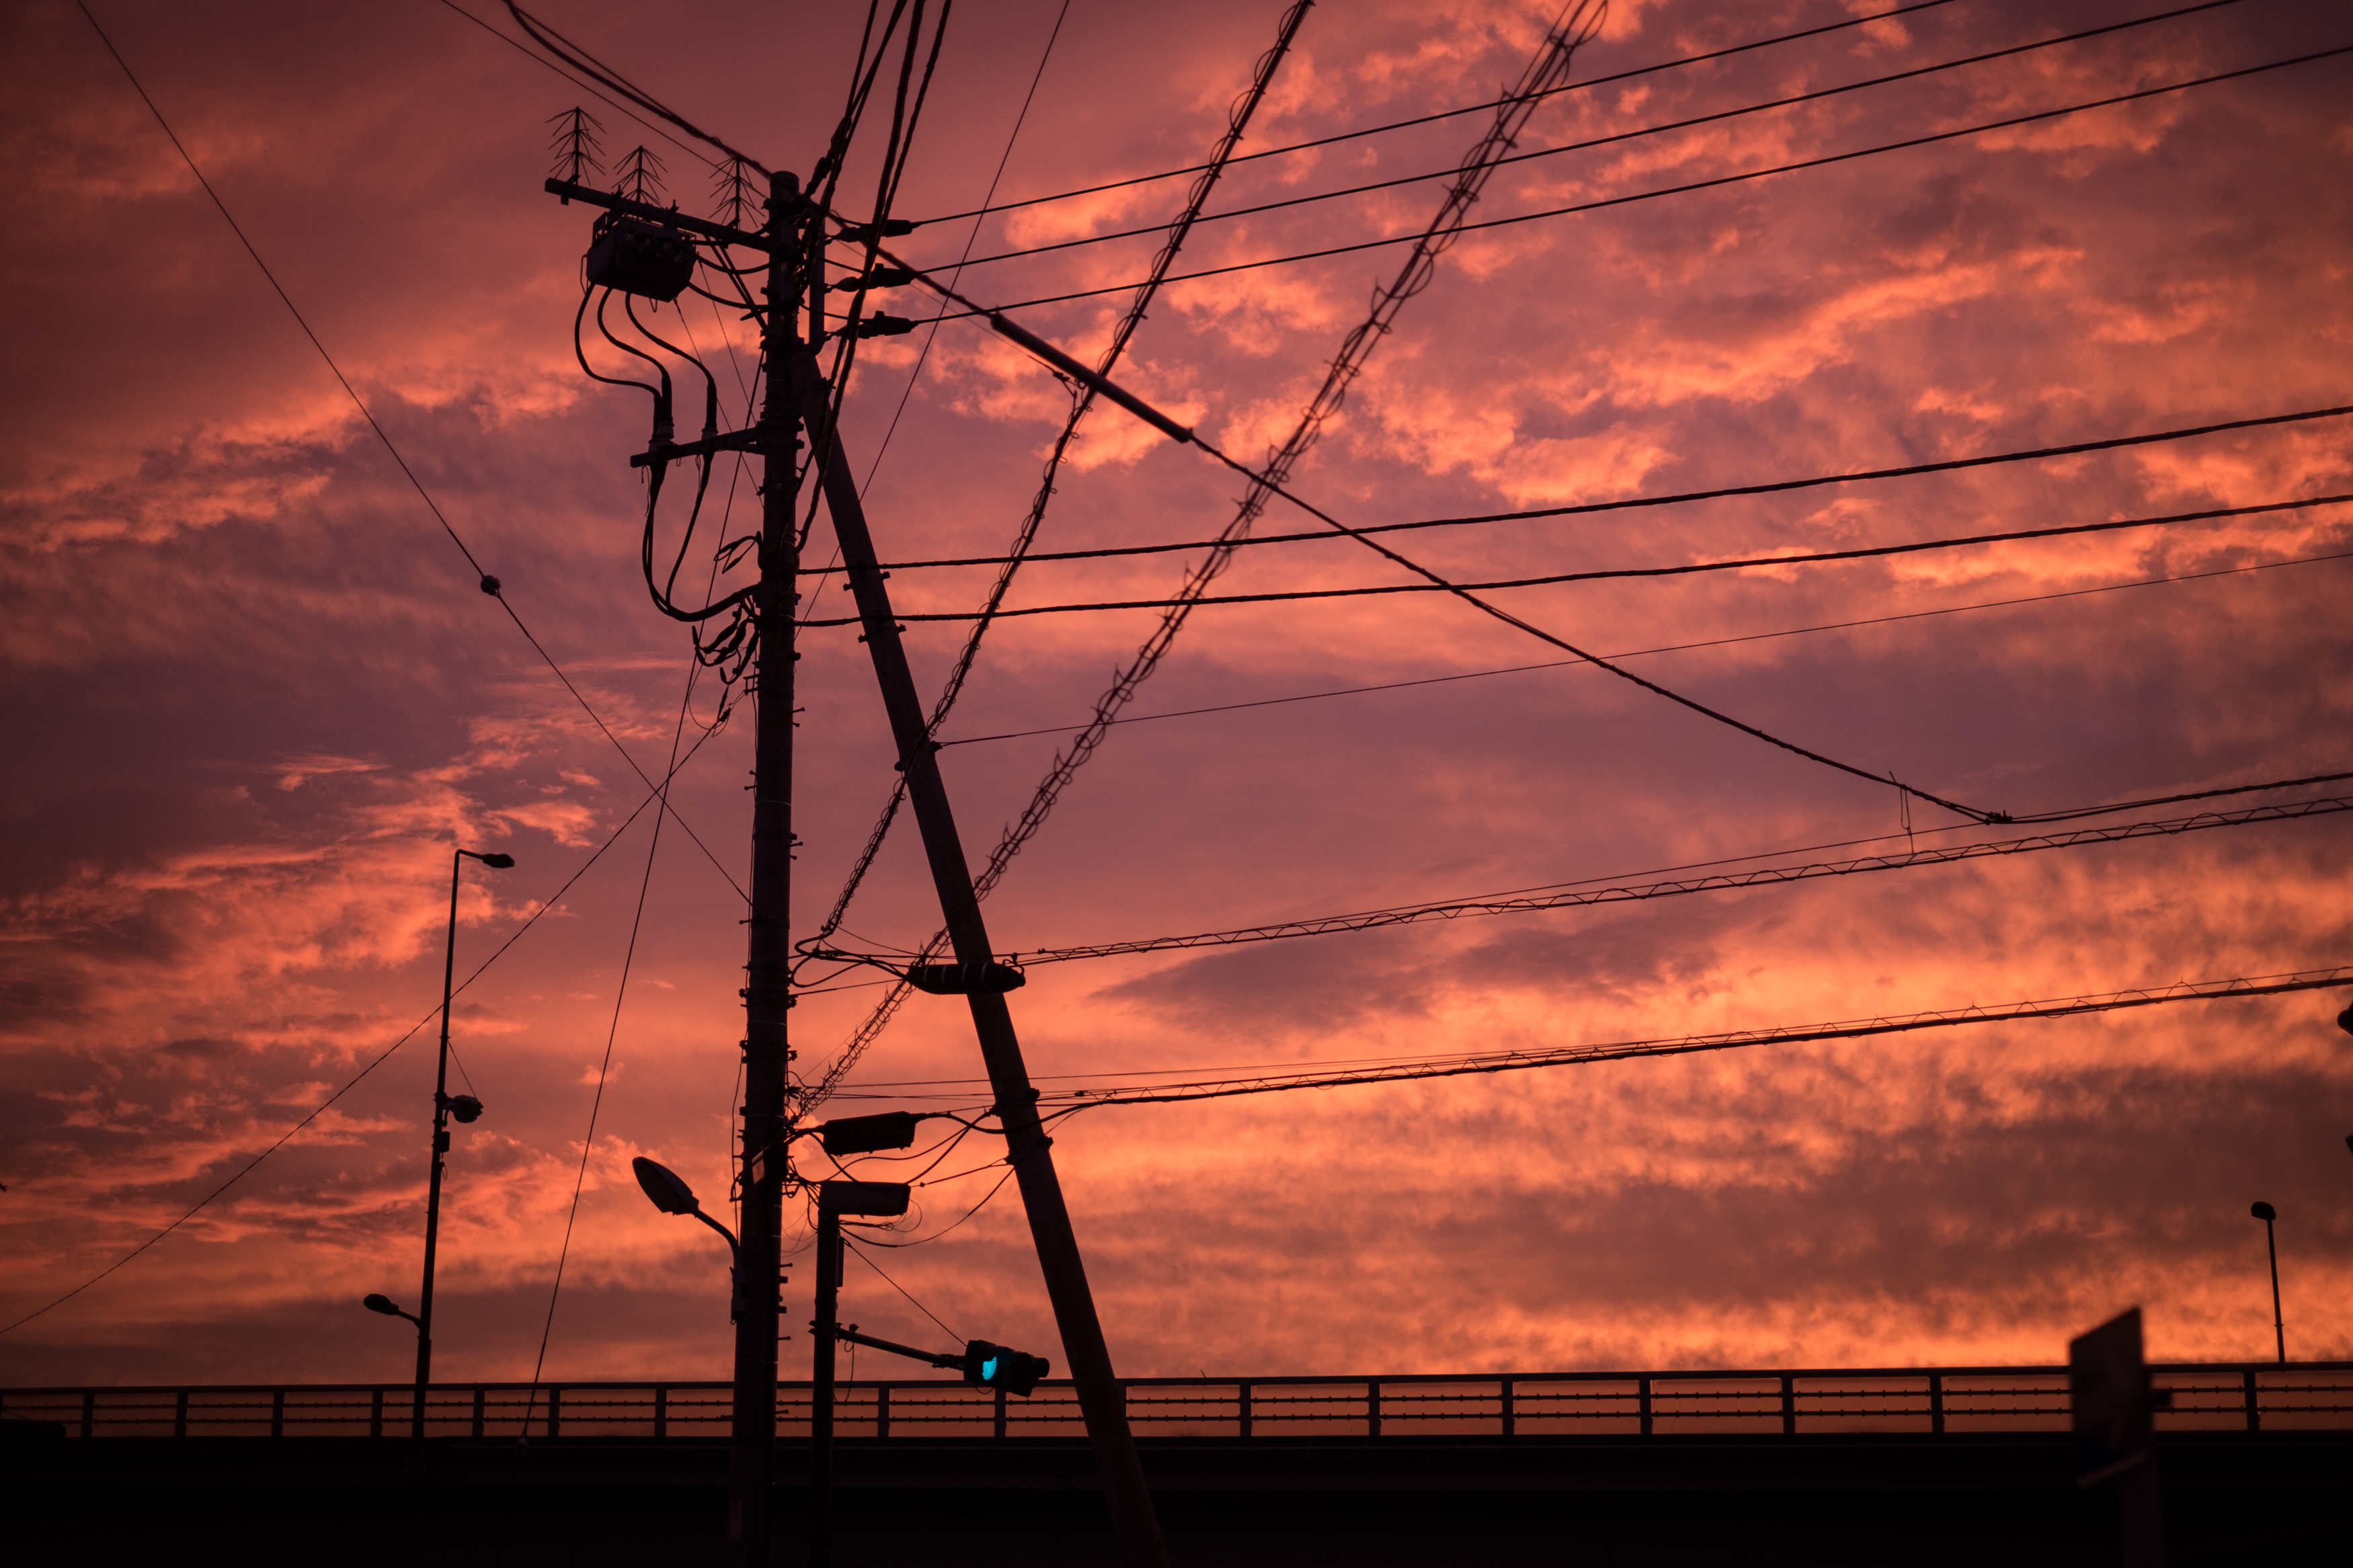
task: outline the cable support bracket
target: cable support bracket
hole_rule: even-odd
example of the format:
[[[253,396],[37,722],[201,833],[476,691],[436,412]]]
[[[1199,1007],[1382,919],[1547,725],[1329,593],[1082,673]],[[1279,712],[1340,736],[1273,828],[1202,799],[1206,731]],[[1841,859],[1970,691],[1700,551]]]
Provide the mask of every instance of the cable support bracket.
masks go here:
[[[762,432],[755,428],[713,436],[685,443],[659,442],[646,452],[631,455],[628,465],[633,468],[641,468],[725,451],[754,453],[763,451]],[[793,437],[789,444],[797,447],[797,437]]]

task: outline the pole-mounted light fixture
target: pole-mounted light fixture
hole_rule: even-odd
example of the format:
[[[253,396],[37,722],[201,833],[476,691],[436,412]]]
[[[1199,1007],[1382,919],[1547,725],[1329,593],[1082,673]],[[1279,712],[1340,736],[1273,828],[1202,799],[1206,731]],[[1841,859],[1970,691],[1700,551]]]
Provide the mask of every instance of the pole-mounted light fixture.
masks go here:
[[[632,1160],[632,1169],[641,1188],[656,1208],[666,1215],[691,1215],[719,1233],[729,1244],[733,1251],[740,1247],[734,1233],[702,1211],[699,1199],[686,1182],[669,1168],[647,1157],[638,1156]]]
[[[417,1317],[404,1310],[387,1297],[380,1293],[371,1293],[363,1299],[362,1304],[365,1310],[377,1314],[400,1317],[417,1325],[421,1332],[422,1325]]]
[[[491,870],[513,868],[514,858],[503,852],[476,852],[460,847],[453,850],[448,925],[445,951],[445,975],[435,1091],[423,1271],[419,1310],[414,1320],[418,1325],[418,1350],[412,1415],[412,1435],[417,1468],[423,1468],[427,1402],[431,1371],[431,1333],[437,1260],[438,1215],[446,1154],[451,1145],[448,1126],[451,1119],[469,1125],[483,1115],[483,1103],[474,1095],[450,1096],[447,1091],[451,1005],[454,989],[454,947],[457,926],[460,872],[464,859],[471,858]]]
[[[724,1238],[731,1248],[731,1322],[739,1315],[742,1305],[740,1272],[741,1248],[737,1237],[724,1226],[702,1211],[698,1198],[687,1183],[669,1168],[642,1155],[632,1159],[632,1169],[641,1188],[657,1209],[667,1215],[693,1216]]]
[[[2275,1346],[2278,1363],[2286,1363],[2276,1251],[2275,1234],[2276,1210],[2270,1203],[2258,1200],[2251,1205],[2251,1215],[2265,1223],[2271,1283],[2274,1307]]]

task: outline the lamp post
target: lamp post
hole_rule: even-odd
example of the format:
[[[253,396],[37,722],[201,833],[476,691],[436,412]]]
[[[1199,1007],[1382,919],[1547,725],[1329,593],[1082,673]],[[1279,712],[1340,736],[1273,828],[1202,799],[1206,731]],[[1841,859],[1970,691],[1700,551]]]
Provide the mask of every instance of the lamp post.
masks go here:
[[[471,1123],[482,1114],[482,1103],[472,1095],[451,1097],[447,1093],[450,1016],[454,977],[454,950],[460,869],[464,859],[474,858],[491,869],[509,869],[516,863],[507,853],[481,853],[458,848],[453,853],[449,919],[445,951],[445,983],[440,1021],[420,1306],[414,1321],[417,1325],[418,1342],[412,1413],[412,1437],[420,1467],[425,1454],[426,1410],[431,1367],[431,1329],[438,1240],[438,1208],[444,1172],[444,1156],[449,1146],[448,1121],[453,1115],[461,1123]]]
[[[407,1313],[388,1298],[379,1293],[373,1293],[364,1298],[362,1304],[364,1309],[378,1314],[400,1317],[417,1326],[421,1333],[422,1326],[420,1320],[415,1314]]]
[[[2251,1215],[2265,1223],[2270,1265],[2270,1277],[2274,1306],[2274,1321],[2277,1361],[2284,1365],[2286,1362],[2276,1256],[2275,1231],[2276,1210],[2269,1202],[2258,1201],[2251,1205]]]
[[[633,1172],[646,1195],[662,1214],[691,1215],[719,1234],[730,1246],[732,1258],[740,1266],[740,1243],[734,1233],[702,1211],[698,1199],[687,1184],[669,1168],[641,1155],[632,1160]],[[731,1321],[740,1302],[741,1288],[734,1267],[731,1267]]]

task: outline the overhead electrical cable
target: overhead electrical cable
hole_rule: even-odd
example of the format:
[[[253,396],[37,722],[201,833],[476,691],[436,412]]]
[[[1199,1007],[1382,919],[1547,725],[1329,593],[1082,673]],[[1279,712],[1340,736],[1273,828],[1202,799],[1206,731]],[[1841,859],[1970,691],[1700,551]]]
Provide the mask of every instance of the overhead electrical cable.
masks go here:
[[[576,74],[529,47],[450,0],[440,0],[441,4],[484,32],[536,63],[639,123],[681,151],[716,169],[722,163],[639,113],[628,103],[600,89],[593,81]]]
[[[215,206],[327,366],[376,437],[479,578],[482,591],[492,597],[570,695],[642,781],[651,787],[655,784],[502,595],[501,581],[484,569],[332,355],[186,149],[155,103],[86,5],[78,5]],[[695,843],[716,870],[733,886],[734,878],[665,798],[664,808]]]
[[[1921,0],[1917,3],[1851,17],[1836,22],[1608,75],[1564,83],[1548,90],[1546,96],[1587,89],[1887,20],[1951,4],[1954,0]],[[1229,164],[1244,163],[1500,109],[1514,100],[1500,99],[1232,157]],[[1199,173],[1208,164],[1187,166],[1040,196],[1028,198],[918,221],[919,227],[1081,197]]]
[[[1567,80],[1577,50],[1593,35],[1606,11],[1606,0],[1571,0],[1556,20],[1486,132],[1463,158],[1464,174],[1453,184],[1392,280],[1377,291],[1369,316],[1344,340],[1322,383],[1282,445],[1267,457],[1263,476],[1254,476],[1220,540],[1238,539],[1250,531],[1278,483],[1315,442],[1324,419],[1339,408],[1376,342],[1388,331],[1403,303],[1430,286],[1439,257],[1455,242],[1491,172],[1486,160],[1517,140],[1545,89]],[[1188,608],[1180,605],[1164,611],[1160,625],[1098,700],[1091,724],[1057,753],[1020,818],[1005,830],[974,884],[976,899],[987,898],[1024,845],[1041,828],[1062,792],[1101,743],[1111,721],[1149,678],[1187,622]],[[904,983],[892,985],[845,1043],[805,1107],[822,1101],[888,1024],[909,992]],[[1189,572],[1183,592],[1197,596],[1224,570],[1231,551],[1219,547]],[[961,297],[917,270],[924,285],[955,300]],[[946,936],[935,933],[924,952],[935,952]],[[1134,412],[1134,400],[1116,395]]]
[[[772,173],[764,164],[712,134],[690,122],[549,26],[526,13],[512,0],[506,0],[507,10],[522,28],[544,48],[574,68],[690,135],[764,175]]]
[[[985,201],[992,199],[1006,170],[1037,93],[1070,7],[1071,0],[1062,0],[1058,13],[991,179]],[[871,487],[930,358],[939,334],[937,325],[926,330],[916,361],[877,447],[866,478],[866,487]],[[950,270],[951,281],[958,278],[979,232],[976,222],[965,237],[963,255]]]
[[[883,1269],[870,1257],[864,1238],[846,1236],[844,1239],[853,1244],[849,1250],[878,1276],[949,1336],[952,1341],[963,1342],[964,1336],[947,1324]]]
[[[569,1243],[573,1237],[607,1086],[653,872],[658,858],[664,816],[657,813],[649,843],[645,865],[617,983],[607,1042],[600,1062],[556,1264],[522,1428],[524,1434],[530,1429],[568,1259]],[[692,687],[702,667],[699,658],[689,663],[686,692],[682,697],[670,750],[670,773],[676,770]],[[667,794],[667,781],[660,789]]]
[[[438,1001],[429,1011],[259,1152],[175,1218],[99,1273],[37,1309],[0,1328],[0,1336],[10,1332],[92,1287],[168,1237],[214,1202],[332,1107],[439,1015]],[[659,787],[648,795],[553,894],[539,901],[513,932],[450,992],[453,996],[462,994],[543,917],[561,907],[561,900],[659,796]],[[677,763],[664,784],[682,771],[708,738],[708,732]]]
[[[1107,375],[1117,365],[1157,292],[1157,279],[1169,269],[1218,181],[1228,158],[1241,141],[1314,0],[1298,0],[1282,16],[1275,43],[1258,59],[1250,85],[1229,108],[1228,125],[1208,164],[1189,191],[1186,207],[1166,231],[1167,237],[1154,263],[1153,273],[1130,303],[1097,365],[1097,374]],[[1061,431],[1050,448],[1041,479],[1021,525],[927,720],[926,736],[935,737],[961,694],[996,610],[1002,604],[1051,501],[1064,458],[1095,397],[1092,387],[1076,386]],[[826,918],[799,946],[822,945],[837,931],[905,800],[906,782],[902,772]]]
[[[1724,499],[1769,495],[1826,486],[1914,477],[2177,441],[2217,434],[2353,416],[2353,404],[2067,444],[1894,467],[1551,507],[1358,526],[1357,532],[1372,534],[1588,515]],[[1219,542],[1208,540],[1050,552],[1034,552],[1025,558],[1034,563],[1099,559],[1213,549]],[[985,556],[883,563],[879,570],[893,571],[1001,564],[1006,557]],[[1323,531],[1258,535],[1232,542],[1233,549],[1306,542],[1331,542],[1341,536]]]
[[[1805,92],[1529,152],[1503,153],[1492,160],[1498,169],[1596,149],[1829,99],[2086,40],[2241,4],[2243,0],[2200,0],[2197,4],[2072,33]],[[1218,222],[1262,215],[1451,177],[1459,171],[1439,170],[1388,178],[1324,192],[1286,197],[1206,215],[1202,222]],[[1109,231],[1008,250],[969,261],[975,267],[1108,243],[1155,232],[1149,227]]]
[[[1910,848],[1918,836],[1967,831],[1975,825],[1951,824],[1804,846],[1791,846],[1624,874],[1588,877],[1569,881],[1504,889],[1477,896],[1482,902],[1608,883],[1623,884],[1684,872],[1714,870],[1718,868],[1891,843],[1902,838]],[[2353,770],[2297,777],[2045,813],[2033,820],[2048,823],[2165,805],[2281,790],[2353,779]],[[849,968],[881,958],[881,954],[844,952],[829,955]],[[810,988],[802,994],[861,988],[884,983],[879,981]],[[1419,903],[1393,906],[1387,911],[1410,913],[1430,906]],[[1034,1075],[1040,1079],[1103,1076],[1095,1074]],[[969,1080],[919,1080],[925,1085]],[[869,1083],[864,1088],[908,1086]],[[1008,955],[1018,962],[1022,954]]]
[[[1046,1090],[1043,1100],[1057,1107],[1049,1121],[1106,1105],[1174,1103],[1308,1089],[1324,1089],[1549,1068],[1757,1046],[1863,1037],[1938,1027],[2069,1017],[2178,1003],[2254,997],[2353,986],[2353,965],[2174,984],[2065,998],[1942,1009],[1911,1014],[1666,1038],[1517,1051],[1493,1051],[1430,1058],[1337,1058],[1286,1065],[1290,1071],[1257,1070],[1247,1077],[1141,1083],[1100,1089],[1075,1087]],[[980,1079],[849,1083],[840,1097],[858,1101],[946,1101],[987,1089]],[[1199,1068],[1168,1068],[1146,1075],[1169,1079]],[[1114,1076],[1097,1074],[1054,1075],[1062,1079]]]
[[[1472,917],[1613,904],[1958,862],[2326,816],[2353,811],[2353,797],[2321,798],[1997,840],[1980,841],[1832,861],[1768,867],[1651,883],[1575,888],[1529,896],[1447,900],[1217,931],[1022,952],[1015,956],[1023,967],[1152,952],[1221,947]]]
[[[907,96],[923,30],[925,0],[915,0],[906,36],[889,136],[882,154],[875,205],[865,229],[865,263],[860,276],[871,273],[875,249],[887,227],[944,39],[953,0],[944,0],[933,34],[932,46],[911,110]],[[810,498],[797,548],[804,548],[814,524],[828,469],[839,452],[835,437],[851,378],[868,290],[861,286],[853,296],[843,329],[833,334],[836,358],[828,374],[828,398],[822,426],[809,431],[811,458],[805,476]],[[849,105],[829,148],[812,174],[812,184],[823,184],[816,209],[829,215],[849,149],[907,0],[897,0],[869,64],[863,37]],[[809,226],[807,267],[810,342],[823,342],[822,225]],[[871,4],[866,31],[871,37],[876,7]]]
[[[1119,362],[1157,291],[1157,279],[1167,272],[1245,132],[1303,21],[1311,0],[1301,0],[1287,10],[1278,26],[1277,41],[1256,62],[1250,83],[1229,110],[1227,128],[1155,260],[1152,276],[1136,293],[1100,362],[1099,374],[1106,374]],[[1093,400],[1092,387],[1077,388],[1061,432],[1050,450],[1041,480],[1006,562],[927,721],[927,732],[935,735],[960,695],[989,625],[986,610],[1001,604],[1050,505],[1062,460]],[[821,943],[835,932],[887,835],[905,795],[905,780],[901,776],[825,921],[807,942]],[[862,1047],[853,1046],[841,1054],[807,1103],[818,1103]],[[881,1026],[907,993],[898,984],[879,1009],[868,1038]],[[935,938],[925,955],[940,945]]]
[[[1293,1090],[1479,1075],[1775,1045],[1862,1038],[1936,1028],[2077,1016],[2191,1002],[2260,997],[2353,986],[2353,964],[2285,973],[2177,984],[2096,994],[1983,1006],[1974,1005],[1915,1014],[1680,1037],[1440,1058],[1329,1074],[1272,1074],[1247,1080],[1091,1090],[1048,1090],[1046,1101],[1064,1104],[1063,1116],[1101,1106],[1178,1103]]]
[[[2141,518],[1972,535],[1830,552],[1746,557],[1662,566],[1602,569],[1449,584],[1428,583],[1274,591],[1257,594],[1202,596],[1190,602],[1202,606],[1295,602],[1451,591],[1456,588],[1483,591],[1525,588],[1607,580],[1651,579],[1741,570],[1828,563],[2021,541],[2081,535],[2220,519],[2263,515],[2353,502],[2353,492]],[[1183,601],[1156,599],[1092,601],[1018,607],[997,612],[1003,617],[1165,608]],[[975,618],[971,613],[893,611],[902,622],[957,622]],[[797,624],[803,628],[834,628],[859,624],[855,617],[805,620]]]
[[[2230,576],[2295,566],[2353,560],[2353,552],[2337,552],[2098,585],[2094,587],[1986,601],[1812,626],[1787,628],[1611,653],[1605,657],[1619,660],[1894,623]],[[1591,668],[1581,659],[1567,659],[1352,687],[1120,718],[1115,724],[1137,723],[1198,716],[1549,669]],[[940,741],[943,747],[1076,731],[1087,726],[1073,724]]]
[[[1463,225],[1461,233],[1481,232],[1620,206],[1643,201],[1718,188],[2050,120],[2242,79],[2353,53],[2352,44],[2257,65],[1922,136],[1698,181]],[[1175,274],[1166,280],[1173,284],[1415,243],[1418,236],[1401,235]],[[1030,298],[989,309],[1008,310],[1121,293],[1134,285],[1125,283]],[[927,319],[951,321],[987,313],[976,308]]]

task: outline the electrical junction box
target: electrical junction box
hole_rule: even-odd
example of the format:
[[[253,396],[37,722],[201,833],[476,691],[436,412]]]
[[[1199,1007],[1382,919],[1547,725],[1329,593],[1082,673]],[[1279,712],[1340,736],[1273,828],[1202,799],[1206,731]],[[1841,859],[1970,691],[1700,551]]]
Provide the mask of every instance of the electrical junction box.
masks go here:
[[[588,283],[657,300],[674,301],[691,281],[697,258],[693,245],[681,233],[627,216],[608,215],[596,223],[585,263]]]

